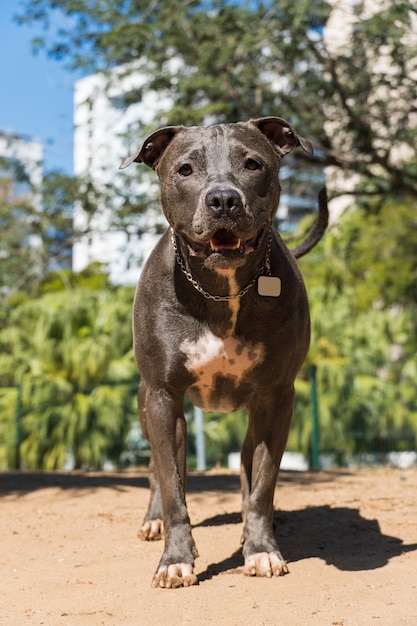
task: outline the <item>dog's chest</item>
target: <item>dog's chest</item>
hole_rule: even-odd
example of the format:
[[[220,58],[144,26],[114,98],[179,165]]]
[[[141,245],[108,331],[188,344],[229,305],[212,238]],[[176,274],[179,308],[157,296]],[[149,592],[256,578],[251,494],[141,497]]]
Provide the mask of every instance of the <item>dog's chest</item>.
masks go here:
[[[195,381],[188,391],[191,400],[206,411],[233,411],[246,403],[251,388],[250,379],[250,371],[264,360],[265,347],[260,343],[253,343],[234,336],[223,338],[218,337],[208,330],[195,341],[185,340],[179,347],[186,358],[185,367],[195,377]]]

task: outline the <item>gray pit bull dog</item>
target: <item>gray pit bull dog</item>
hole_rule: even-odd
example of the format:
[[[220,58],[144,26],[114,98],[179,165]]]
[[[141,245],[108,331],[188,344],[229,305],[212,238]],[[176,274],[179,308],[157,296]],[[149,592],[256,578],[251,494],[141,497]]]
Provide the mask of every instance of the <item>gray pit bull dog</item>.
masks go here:
[[[149,508],[138,536],[147,541],[165,537],[165,549],[153,579],[152,586],[170,588],[198,584],[193,568],[197,554],[185,501],[186,461],[186,425],[183,408],[185,394],[204,411],[232,411],[245,406],[249,415],[249,425],[241,456],[244,528],[242,538],[245,575],[267,577],[284,575],[288,570],[275,539],[273,529],[273,495],[292,417],[295,379],[309,348],[310,328],[308,303],[303,281],[295,259],[316,245],[327,225],[327,206],[325,189],[319,195],[319,214],[310,236],[291,253],[271,224],[280,201],[279,169],[281,158],[298,146],[312,155],[312,144],[298,135],[288,122],[275,116],[242,123],[195,127],[165,127],[152,134],[137,153],[124,161],[121,170],[135,161],[155,168],[161,183],[161,203],[170,227],[158,242],[142,272],[134,301],[134,348],[141,379],[138,397],[141,428],[151,447],[150,477],[151,493]]]

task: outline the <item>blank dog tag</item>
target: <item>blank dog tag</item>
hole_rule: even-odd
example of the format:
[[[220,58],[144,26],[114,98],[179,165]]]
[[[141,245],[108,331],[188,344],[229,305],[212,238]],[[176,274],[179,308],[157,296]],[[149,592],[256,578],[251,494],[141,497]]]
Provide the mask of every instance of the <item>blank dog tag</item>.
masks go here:
[[[258,281],[258,294],[262,296],[267,296],[276,297],[280,296],[281,292],[281,282],[280,278],[276,277],[268,276],[259,276]]]

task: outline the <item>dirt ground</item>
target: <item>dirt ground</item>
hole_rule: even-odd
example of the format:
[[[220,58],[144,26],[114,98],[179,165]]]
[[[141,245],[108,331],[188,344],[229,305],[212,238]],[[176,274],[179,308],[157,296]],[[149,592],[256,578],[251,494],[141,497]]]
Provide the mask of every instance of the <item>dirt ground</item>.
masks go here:
[[[140,625],[147,626],[225,625],[230,626],[348,626],[417,625],[417,470],[378,470],[307,473],[282,472],[275,497],[277,534],[282,553],[288,561],[290,573],[282,578],[260,579],[243,577],[239,541],[241,530],[239,480],[237,474],[213,472],[190,475],[188,486],[188,505],[200,557],[197,561],[198,586],[174,590],[152,589],[150,583],[162,550],[161,542],[143,543],[137,539],[136,532],[146,509],[148,494],[146,472],[130,470],[120,473],[0,473],[0,625],[11,626],[30,624],[56,626]]]

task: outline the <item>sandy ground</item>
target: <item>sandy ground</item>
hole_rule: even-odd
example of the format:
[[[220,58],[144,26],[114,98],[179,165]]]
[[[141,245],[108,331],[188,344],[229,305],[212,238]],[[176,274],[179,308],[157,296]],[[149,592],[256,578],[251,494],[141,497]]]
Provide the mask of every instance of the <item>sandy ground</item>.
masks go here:
[[[146,508],[148,495],[146,473],[132,470],[121,473],[0,473],[0,625],[11,626],[30,624],[54,626],[138,625],[149,626],[223,625],[232,626],[328,626],[417,625],[417,470],[397,470],[379,469],[354,472],[282,473],[275,493],[277,534],[281,549],[289,564],[290,574],[280,578],[262,579],[243,577],[239,541],[241,530],[239,480],[236,474],[216,472],[190,475],[188,487],[188,504],[200,557],[197,561],[198,586],[175,590],[151,589],[150,582],[162,550],[162,542],[144,543],[137,539],[136,532]]]

